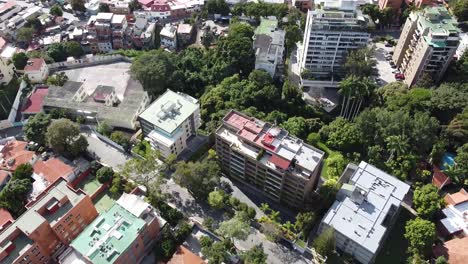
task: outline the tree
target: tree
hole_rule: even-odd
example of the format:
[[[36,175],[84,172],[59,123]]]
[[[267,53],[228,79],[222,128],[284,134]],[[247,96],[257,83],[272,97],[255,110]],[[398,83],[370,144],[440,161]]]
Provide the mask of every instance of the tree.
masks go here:
[[[467,177],[468,175],[468,163],[465,161],[468,160],[468,143],[467,143],[457,149],[457,155],[455,156],[454,163],[453,165],[448,165],[446,170],[443,172],[449,176],[453,183],[460,185],[468,185]]]
[[[97,129],[95,130],[99,133],[105,136],[110,136],[113,130],[113,127],[108,124],[109,123],[105,121],[101,121],[98,125]]]
[[[106,183],[112,180],[113,176],[114,176],[114,172],[112,169],[112,168],[105,166],[97,170],[96,176],[99,182],[102,183]]]
[[[58,86],[63,86],[68,80],[68,76],[64,73],[66,72],[60,72],[58,73],[48,77],[46,82],[48,83],[46,84]]]
[[[17,217],[25,210],[24,203],[28,195],[32,188],[32,183],[31,178],[27,178],[23,179],[12,178],[0,192],[0,207],[5,208],[16,217]]]
[[[229,37],[232,38],[247,38],[251,39],[254,35],[254,31],[253,27],[248,24],[244,23],[234,23],[229,26]]]
[[[445,257],[444,256],[440,256],[436,259],[435,264],[449,264]]]
[[[200,244],[202,248],[206,248],[211,247],[214,241],[209,236],[205,235],[204,235],[199,239],[200,243]]]
[[[325,181],[320,188],[318,192],[321,198],[324,202],[324,207],[327,207],[333,203],[335,199],[337,193],[340,187],[336,179],[332,178],[330,178]]]
[[[54,5],[50,8],[49,14],[54,15],[52,16],[57,16],[59,17],[63,15],[63,12],[60,6],[61,5],[56,4]]]
[[[101,3],[99,5],[99,12],[109,13],[110,11],[110,9],[108,5],[109,4]]]
[[[225,195],[223,191],[213,191],[209,193],[208,200],[208,204],[212,207],[216,209],[220,209],[224,208],[225,204],[224,203],[224,199]]]
[[[43,27],[44,27],[41,22],[37,17],[31,17],[27,19],[27,24],[26,22],[25,27],[32,28],[37,32],[38,32],[42,31]]]
[[[63,43],[66,52],[68,56],[72,56],[76,58],[77,58],[81,57],[84,53],[84,51],[80,43],[79,43],[75,41],[69,41],[64,43]]]
[[[314,221],[315,223],[316,218],[315,214],[312,212],[307,212],[305,213],[298,213],[296,216],[296,220],[295,224],[297,229],[301,230],[303,239],[307,239],[313,227]]]
[[[70,0],[70,4],[73,10],[83,12],[87,11],[86,10],[84,3],[84,0]]]
[[[208,0],[205,5],[206,10],[211,14],[215,14],[228,15],[230,10],[229,11],[229,7],[225,0]]]
[[[415,218],[417,219],[409,220],[406,224],[404,237],[408,240],[409,246],[408,251],[411,252],[420,254],[424,255],[424,254],[429,252],[431,248],[436,237],[436,233],[435,224],[430,221],[419,218]]]
[[[132,12],[136,10],[141,10],[142,8],[142,7],[138,0],[133,0],[129,3],[129,7],[131,11]]]
[[[55,62],[61,62],[66,60],[68,56],[65,47],[63,43],[53,43],[47,47],[47,55],[51,57]]]
[[[266,264],[267,258],[268,255],[264,252],[262,243],[258,245],[254,246],[250,249],[242,253],[241,258],[245,264]]]
[[[456,0],[450,2],[450,6],[453,13],[458,19],[459,23],[460,22],[468,21],[468,2],[463,0]]]
[[[28,58],[26,54],[27,53],[21,52],[17,53],[15,53],[12,57],[12,59],[11,59],[14,65],[17,70],[23,70],[24,68],[27,64]]]
[[[182,186],[187,188],[190,193],[197,199],[202,200],[206,200],[210,192],[219,184],[220,180],[220,170],[219,166],[216,161],[191,162],[180,161],[176,165],[176,170],[173,177],[176,182]]]
[[[349,75],[348,77],[340,82],[339,87],[340,88],[339,93],[343,96],[343,100],[340,115],[349,120],[352,120],[356,117],[360,110],[363,100],[371,95],[373,91],[376,87],[375,83],[367,77],[359,77],[355,75]]]
[[[214,242],[211,246],[202,248],[202,254],[205,256],[209,263],[219,264],[227,262],[228,258],[227,250],[225,246],[222,241]]]
[[[330,227],[329,227],[322,231],[322,232],[313,242],[313,246],[318,253],[323,256],[330,256],[335,250],[335,236],[334,229]]]
[[[468,106],[463,112],[455,116],[450,122],[445,131],[445,134],[449,141],[451,146],[457,147],[462,145],[463,143],[468,142]]]
[[[346,152],[352,152],[357,150],[361,147],[361,143],[362,137],[360,131],[356,125],[342,118],[337,118],[328,125],[322,127],[319,132],[321,138],[326,139],[326,143],[329,147]]]
[[[13,178],[16,179],[31,179],[31,177],[33,173],[33,168],[31,164],[29,163],[23,163],[25,164],[20,164],[15,170],[13,173]]]
[[[236,239],[245,240],[250,232],[250,225],[248,215],[244,212],[236,212],[234,217],[226,221],[220,223],[219,228],[215,231],[225,238],[232,239]]]
[[[211,30],[205,30],[201,40],[202,44],[205,48],[209,48],[215,40],[216,38],[214,34]]]
[[[393,135],[388,137],[385,140],[387,149],[390,150],[390,155],[387,161],[388,161],[392,160],[395,156],[399,157],[403,155],[407,152],[409,147],[408,140],[406,137],[400,135],[394,136]]]
[[[168,155],[165,159],[165,163],[167,167],[168,170],[173,170],[173,168],[177,160],[177,155],[176,155],[172,153]]]
[[[302,32],[300,28],[296,25],[289,25],[285,27],[285,43],[286,49],[288,54],[290,54],[295,47],[296,43],[302,40]]]
[[[261,224],[261,232],[266,236],[268,240],[275,242],[279,240],[281,233],[280,227],[279,227],[277,223],[269,222],[269,221]]]
[[[17,32],[17,40],[21,42],[29,43],[32,41],[35,30],[33,28],[29,27],[21,27]]]
[[[419,216],[423,218],[432,219],[437,212],[441,209],[442,204],[442,200],[438,193],[438,188],[431,184],[428,184],[421,187],[417,187],[414,192],[413,203],[416,210]]]
[[[46,135],[47,128],[50,124],[51,123],[51,119],[50,115],[41,112],[29,118],[27,122],[23,127],[23,133],[27,140],[35,142],[39,144],[40,145],[44,145],[46,142],[45,133]]]
[[[319,133],[313,132],[314,133],[310,133],[307,137],[307,143],[312,145],[316,145],[320,140],[320,136]]]
[[[159,156],[159,152],[150,148],[147,150],[146,154],[143,159],[137,158],[133,158],[127,161],[124,165],[121,174],[126,178],[130,178],[139,184],[143,185],[152,193],[157,194],[161,193],[159,187],[163,180],[161,173],[164,165],[158,160]]]
[[[80,135],[80,131],[79,126],[68,119],[61,118],[63,119],[54,120],[47,129],[46,136],[46,140],[49,146],[60,154],[71,157],[76,157],[85,151],[88,145],[86,138],[82,135]]]
[[[111,194],[115,197],[119,197],[122,193],[123,191],[122,178],[118,173],[114,173],[113,177],[112,178],[112,182],[111,186],[109,190]]]
[[[374,54],[374,50],[366,47],[361,49],[353,50],[346,56],[345,61],[344,67],[346,72],[350,75],[354,75],[358,77],[369,77],[377,75],[376,68],[376,62],[374,58],[373,60]]]
[[[362,13],[369,16],[375,25],[381,14],[380,10],[378,6],[374,4],[365,4],[361,7]]]
[[[290,133],[300,138],[306,138],[309,133],[314,131],[318,131],[318,130],[322,125],[323,123],[319,120],[321,119],[305,119],[304,117],[298,116],[297,116],[289,118],[286,122],[284,122],[280,125]]]

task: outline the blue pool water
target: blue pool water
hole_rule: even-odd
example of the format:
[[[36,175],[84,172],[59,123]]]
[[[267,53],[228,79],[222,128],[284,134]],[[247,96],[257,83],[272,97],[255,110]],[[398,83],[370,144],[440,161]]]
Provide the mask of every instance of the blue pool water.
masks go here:
[[[450,153],[445,153],[443,157],[442,158],[441,170],[445,170],[446,169],[445,165],[451,166],[454,165],[455,162],[454,161],[455,155]]]

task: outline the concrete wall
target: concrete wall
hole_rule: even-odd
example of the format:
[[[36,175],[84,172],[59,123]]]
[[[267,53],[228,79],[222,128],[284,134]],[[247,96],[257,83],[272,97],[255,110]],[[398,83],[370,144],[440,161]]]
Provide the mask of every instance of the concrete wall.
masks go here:
[[[72,69],[90,66],[113,63],[118,62],[127,62],[131,63],[133,59],[120,55],[116,54],[118,55],[99,56],[85,57],[71,61],[60,62],[49,64],[49,69],[51,74],[54,72],[68,69]]]

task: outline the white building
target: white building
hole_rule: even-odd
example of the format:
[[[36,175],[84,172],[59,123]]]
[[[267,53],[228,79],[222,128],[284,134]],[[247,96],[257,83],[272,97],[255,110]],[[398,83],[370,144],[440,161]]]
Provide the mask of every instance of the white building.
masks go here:
[[[177,27],[174,26],[170,24],[166,24],[164,28],[161,30],[160,34],[160,38],[161,46],[163,46],[170,49],[176,49],[177,47]]]
[[[28,76],[32,83],[39,83],[44,82],[47,78],[49,73],[49,69],[44,59],[40,58],[30,58],[27,63],[27,64],[24,69],[24,73]]]
[[[153,148],[160,151],[164,158],[171,154],[179,155],[187,146],[187,139],[196,134],[201,123],[200,114],[200,109],[198,100],[186,94],[173,92],[169,89],[139,115],[138,119],[144,135],[146,139],[150,142]]]
[[[341,251],[349,254],[361,263],[365,264],[369,263],[373,263],[384,241],[397,217],[401,203],[409,190],[410,186],[394,177],[361,160],[359,166],[350,163],[343,173],[343,177],[349,177],[348,183],[344,183],[337,195],[337,199],[322,220],[319,229],[319,233],[324,231],[327,228],[333,228],[335,232],[336,242],[336,247]]]
[[[255,69],[262,69],[266,71],[273,77],[276,75],[277,68],[280,71],[283,67],[284,45],[285,35],[285,31],[278,29],[278,22],[275,17],[271,19],[261,18],[261,22],[259,26],[255,31],[254,40],[254,46],[256,59],[255,64]]]
[[[8,63],[9,58],[4,57],[0,56],[0,84],[4,83],[6,84],[10,82],[14,75],[14,67],[13,63]],[[8,47],[8,45],[6,41],[1,36],[0,38],[0,54],[3,53],[4,49]]]
[[[462,33],[458,36],[460,36],[460,42],[458,47],[456,51],[456,56],[457,58],[461,58],[468,48],[468,33]]]
[[[336,88],[340,79],[343,75],[342,65],[345,57],[348,52],[353,49],[357,49],[367,45],[371,34],[367,30],[369,21],[358,8],[359,1],[353,0],[326,0],[320,2],[321,8],[308,12],[303,42],[298,48],[298,63],[299,65],[297,74],[302,75],[306,71],[308,74],[302,78],[302,85],[307,88]]]

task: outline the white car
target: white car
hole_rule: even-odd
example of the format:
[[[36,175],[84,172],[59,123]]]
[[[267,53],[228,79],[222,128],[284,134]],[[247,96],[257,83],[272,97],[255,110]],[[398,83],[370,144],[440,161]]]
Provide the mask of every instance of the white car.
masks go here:
[[[399,74],[401,72],[397,69],[395,69],[391,71],[393,72],[391,73],[395,74]]]

